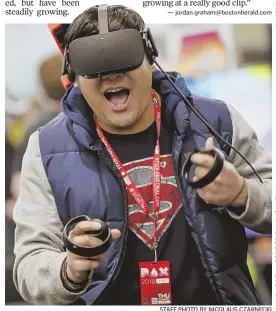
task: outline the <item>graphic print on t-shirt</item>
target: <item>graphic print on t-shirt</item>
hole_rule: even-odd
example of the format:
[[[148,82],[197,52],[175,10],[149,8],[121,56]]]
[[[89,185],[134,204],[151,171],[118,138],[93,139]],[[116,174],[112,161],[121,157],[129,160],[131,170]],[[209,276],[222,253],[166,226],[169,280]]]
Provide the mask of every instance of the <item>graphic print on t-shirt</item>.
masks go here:
[[[160,157],[161,177],[161,195],[160,210],[158,219],[157,236],[157,243],[169,227],[172,221],[178,212],[182,205],[180,195],[176,183],[171,156],[172,155],[164,155]],[[153,157],[131,162],[124,164],[124,166],[127,171],[129,176],[133,181],[150,208],[153,209],[152,169],[152,165]],[[154,229],[152,219],[149,215],[147,215],[140,209],[132,195],[128,193],[129,213],[129,227],[136,235],[140,239],[150,248],[153,248],[154,239],[153,237]]]

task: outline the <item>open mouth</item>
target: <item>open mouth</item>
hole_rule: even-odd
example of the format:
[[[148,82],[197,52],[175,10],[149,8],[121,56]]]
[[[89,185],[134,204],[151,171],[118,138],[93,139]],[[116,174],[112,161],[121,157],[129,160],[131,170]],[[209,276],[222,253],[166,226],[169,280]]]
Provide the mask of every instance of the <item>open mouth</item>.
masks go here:
[[[124,89],[115,89],[104,93],[105,98],[107,99],[112,108],[122,108],[126,106],[127,104],[130,92],[130,90],[128,89],[122,88]]]

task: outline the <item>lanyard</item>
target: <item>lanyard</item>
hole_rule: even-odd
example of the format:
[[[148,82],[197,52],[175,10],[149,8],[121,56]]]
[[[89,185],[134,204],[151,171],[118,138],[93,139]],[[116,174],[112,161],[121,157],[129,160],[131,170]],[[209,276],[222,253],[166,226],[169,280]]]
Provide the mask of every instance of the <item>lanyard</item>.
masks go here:
[[[157,235],[157,228],[158,214],[160,210],[160,188],[161,184],[160,161],[160,143],[159,143],[161,124],[161,109],[155,92],[152,90],[152,97],[154,105],[154,115],[156,124],[157,132],[157,140],[154,152],[153,158],[152,173],[153,195],[153,212],[150,208],[144,199],[134,183],[129,176],[127,172],[104,135],[100,127],[96,118],[95,117],[96,129],[99,137],[102,142],[105,146],[113,161],[121,175],[125,183],[127,190],[133,197],[143,212],[148,215],[153,219],[154,229],[154,241],[155,261],[157,261],[157,251],[156,253],[157,243],[156,239]]]

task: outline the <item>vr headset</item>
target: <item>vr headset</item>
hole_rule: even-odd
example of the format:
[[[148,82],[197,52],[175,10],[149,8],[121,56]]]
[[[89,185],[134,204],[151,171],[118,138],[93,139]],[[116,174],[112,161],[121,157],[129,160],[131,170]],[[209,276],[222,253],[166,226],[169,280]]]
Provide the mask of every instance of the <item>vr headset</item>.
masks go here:
[[[71,42],[69,46],[64,46],[64,56],[63,75],[67,75],[70,82],[74,81],[76,75],[82,76],[88,79],[99,77],[103,75],[118,72],[125,72],[134,70],[141,66],[145,56],[152,65],[156,56],[158,56],[158,52],[149,28],[144,31],[140,31],[133,29],[125,29],[112,32],[108,31],[107,5],[98,6],[99,34],[77,39]],[[59,25],[60,27],[52,27],[51,31],[61,50],[63,47],[60,39],[61,27],[66,30],[66,26]]]

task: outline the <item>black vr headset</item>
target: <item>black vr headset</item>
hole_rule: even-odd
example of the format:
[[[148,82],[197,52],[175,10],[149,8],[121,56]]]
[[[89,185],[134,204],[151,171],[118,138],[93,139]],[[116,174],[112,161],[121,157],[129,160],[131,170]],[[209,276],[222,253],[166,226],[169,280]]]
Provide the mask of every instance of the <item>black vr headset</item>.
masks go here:
[[[88,79],[96,78],[108,74],[118,72],[125,72],[137,69],[142,63],[146,55],[150,64],[155,64],[169,81],[173,87],[183,100],[219,141],[227,145],[240,155],[248,164],[261,182],[263,183],[261,178],[254,168],[241,153],[222,137],[212,128],[201,114],[185,96],[174,83],[170,77],[161,67],[156,60],[158,52],[149,28],[142,31],[131,29],[125,29],[112,32],[108,31],[108,22],[107,5],[99,5],[98,10],[99,34],[80,38],[73,41],[67,46],[63,46],[63,41],[64,35],[70,25],[66,24],[53,24],[48,26],[54,37],[57,44],[64,56],[63,75],[67,75],[69,82],[74,82],[76,75],[82,76]],[[214,180],[220,172],[222,168],[223,158],[222,160],[220,154],[216,148],[210,151],[196,150],[194,152],[207,153],[217,158],[214,165],[207,177],[203,178],[196,183],[188,182],[194,188],[205,186]],[[181,176],[185,177],[191,166],[188,158]]]
[[[67,74],[69,81],[73,82],[75,79],[75,75],[79,75],[89,79],[116,72],[125,72],[137,69],[143,62],[145,55],[152,66],[154,59],[158,56],[158,52],[154,42],[149,27],[144,31],[140,31],[133,29],[125,29],[112,32],[108,31],[107,5],[98,6],[99,34],[81,38],[72,41],[68,47],[65,47],[64,58],[64,63],[63,74]]]

